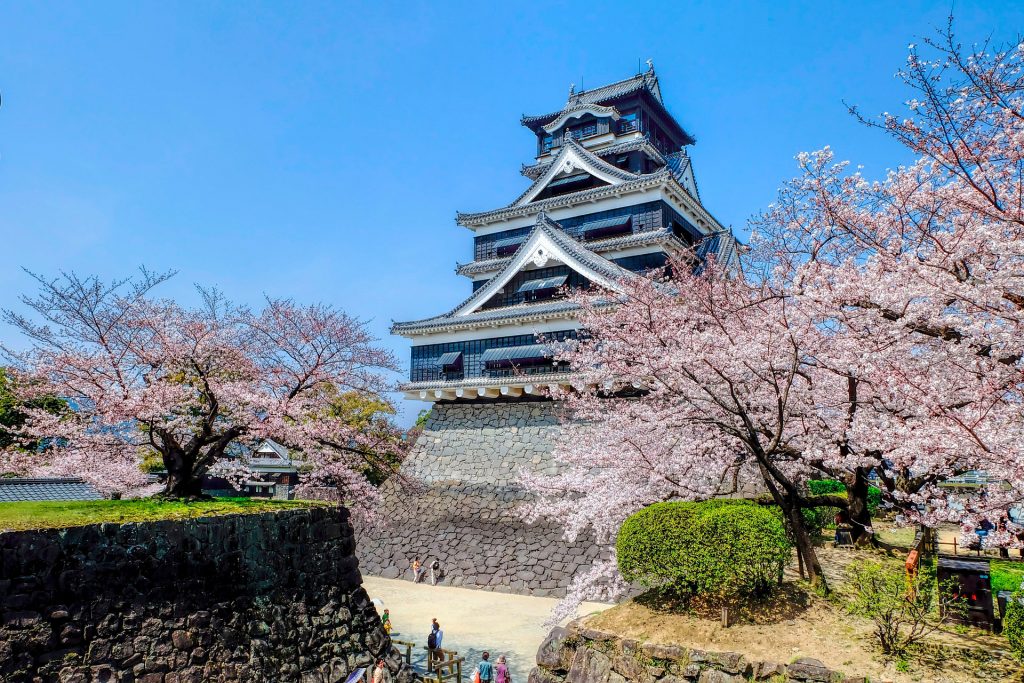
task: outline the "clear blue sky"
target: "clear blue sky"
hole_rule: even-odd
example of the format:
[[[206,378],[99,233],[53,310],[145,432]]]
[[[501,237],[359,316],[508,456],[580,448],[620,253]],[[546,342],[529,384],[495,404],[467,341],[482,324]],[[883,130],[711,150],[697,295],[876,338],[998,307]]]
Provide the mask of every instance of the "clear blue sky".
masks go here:
[[[520,114],[553,112],[563,104],[571,81],[584,89],[630,76],[640,60],[654,59],[668,108],[699,141],[692,151],[703,200],[713,214],[745,236],[747,218],[771,202],[779,184],[795,173],[794,154],[829,145],[873,174],[906,160],[892,143],[855,123],[845,112],[844,99],[872,113],[895,109],[906,96],[892,76],[905,60],[906,46],[944,23],[951,4],[923,2],[590,2],[426,3],[4,2],[0,7],[0,202],[0,307],[17,307],[16,295],[33,287],[22,267],[49,275],[65,269],[115,278],[139,266],[181,271],[162,293],[191,300],[193,282],[218,286],[237,301],[258,303],[263,293],[332,303],[362,318],[408,363],[408,342],[386,335],[391,320],[408,320],[442,312],[464,298],[471,285],[453,273],[455,261],[471,259],[471,232],[454,224],[454,212],[493,209],[517,197],[527,182],[517,171],[535,150],[532,135],[518,124]],[[983,39],[1011,40],[1024,25],[1024,2],[956,2],[958,31],[965,42]],[[0,339],[18,345],[12,331],[0,326]],[[406,421],[424,404],[412,403],[404,411]]]

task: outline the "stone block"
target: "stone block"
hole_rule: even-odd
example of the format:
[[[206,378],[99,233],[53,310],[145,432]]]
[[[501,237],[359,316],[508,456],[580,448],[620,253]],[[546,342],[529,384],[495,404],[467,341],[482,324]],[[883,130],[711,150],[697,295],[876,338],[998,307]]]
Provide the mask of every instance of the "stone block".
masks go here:
[[[786,667],[786,672],[790,679],[797,681],[805,681],[811,683],[829,683],[833,672],[828,668],[818,659],[806,658],[800,658]]]

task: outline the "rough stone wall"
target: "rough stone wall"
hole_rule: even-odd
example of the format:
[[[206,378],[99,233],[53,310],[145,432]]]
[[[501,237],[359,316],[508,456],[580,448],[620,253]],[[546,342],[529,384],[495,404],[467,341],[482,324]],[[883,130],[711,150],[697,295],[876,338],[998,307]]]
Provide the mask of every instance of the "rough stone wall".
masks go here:
[[[0,680],[13,683],[24,681],[179,683],[218,681],[333,683],[345,680],[350,671],[385,657],[392,681],[407,683],[412,677],[381,627],[379,617],[362,586],[354,551],[354,536],[346,509],[325,507],[268,513],[134,524],[102,524],[69,529],[0,533]]]
[[[429,420],[402,468],[404,477],[420,485],[422,490],[411,491],[396,480],[385,485],[383,513],[388,527],[360,533],[357,550],[364,572],[388,578],[411,578],[409,563],[417,555],[428,568],[435,557],[441,561],[444,584],[536,595],[563,595],[573,575],[589,567],[599,557],[599,548],[585,538],[571,545],[562,538],[562,528],[548,522],[526,525],[516,510],[529,497],[516,482],[521,468],[548,473],[557,471],[551,453],[560,428],[553,401],[435,404]]]
[[[564,628],[555,628],[538,649],[536,661],[537,667],[531,671],[528,683],[746,683],[750,681],[809,683],[866,683],[865,677],[850,677],[826,667],[821,661],[810,658],[800,658],[788,664],[768,661],[752,661],[736,652],[712,652],[673,645],[645,643],[589,628],[577,620]]]

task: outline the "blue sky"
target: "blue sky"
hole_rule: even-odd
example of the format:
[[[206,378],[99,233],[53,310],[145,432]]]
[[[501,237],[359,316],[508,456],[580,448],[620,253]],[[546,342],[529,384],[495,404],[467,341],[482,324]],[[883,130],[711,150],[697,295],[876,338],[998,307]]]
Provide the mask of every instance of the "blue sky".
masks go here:
[[[533,138],[518,122],[521,114],[554,111],[564,103],[570,82],[587,89],[634,74],[639,61],[653,58],[669,109],[699,141],[691,151],[704,204],[744,237],[748,218],[771,202],[779,185],[795,173],[794,154],[828,145],[875,175],[907,159],[892,142],[852,121],[842,102],[857,103],[868,113],[895,110],[906,95],[893,76],[906,57],[906,46],[943,24],[951,4],[922,2],[588,2],[354,3],[6,2],[0,5],[0,229],[3,240],[0,308],[18,307],[17,296],[33,287],[22,267],[45,274],[71,270],[113,278],[143,266],[181,271],[161,292],[190,301],[193,283],[216,285],[236,300],[257,304],[264,294],[331,303],[370,321],[371,329],[407,363],[408,341],[387,336],[390,321],[425,317],[448,309],[467,295],[470,283],[454,274],[454,262],[471,260],[471,232],[454,224],[455,211],[487,210],[509,203],[528,183],[517,171],[534,151]],[[1024,2],[956,2],[958,32],[963,40],[1011,40],[1024,25]],[[0,340],[19,345],[11,330],[0,326]],[[402,418],[408,421],[423,404],[409,403]]]

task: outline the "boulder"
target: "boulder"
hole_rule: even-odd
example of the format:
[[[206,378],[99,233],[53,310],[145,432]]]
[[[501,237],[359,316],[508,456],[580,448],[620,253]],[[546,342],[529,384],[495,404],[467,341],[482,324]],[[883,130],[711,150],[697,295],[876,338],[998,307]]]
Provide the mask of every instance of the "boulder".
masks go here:
[[[832,675],[832,671],[824,665],[824,663],[817,659],[804,657],[798,659],[786,667],[786,672],[790,679],[797,681],[804,681],[812,683],[828,683],[831,679]]]
[[[582,646],[577,649],[566,678],[566,683],[608,683],[611,675],[611,661],[604,653]]]
[[[565,650],[565,643],[570,633],[563,627],[555,627],[548,635],[538,649],[536,656],[536,662],[537,666],[556,671],[566,671],[570,663],[569,654]]]

